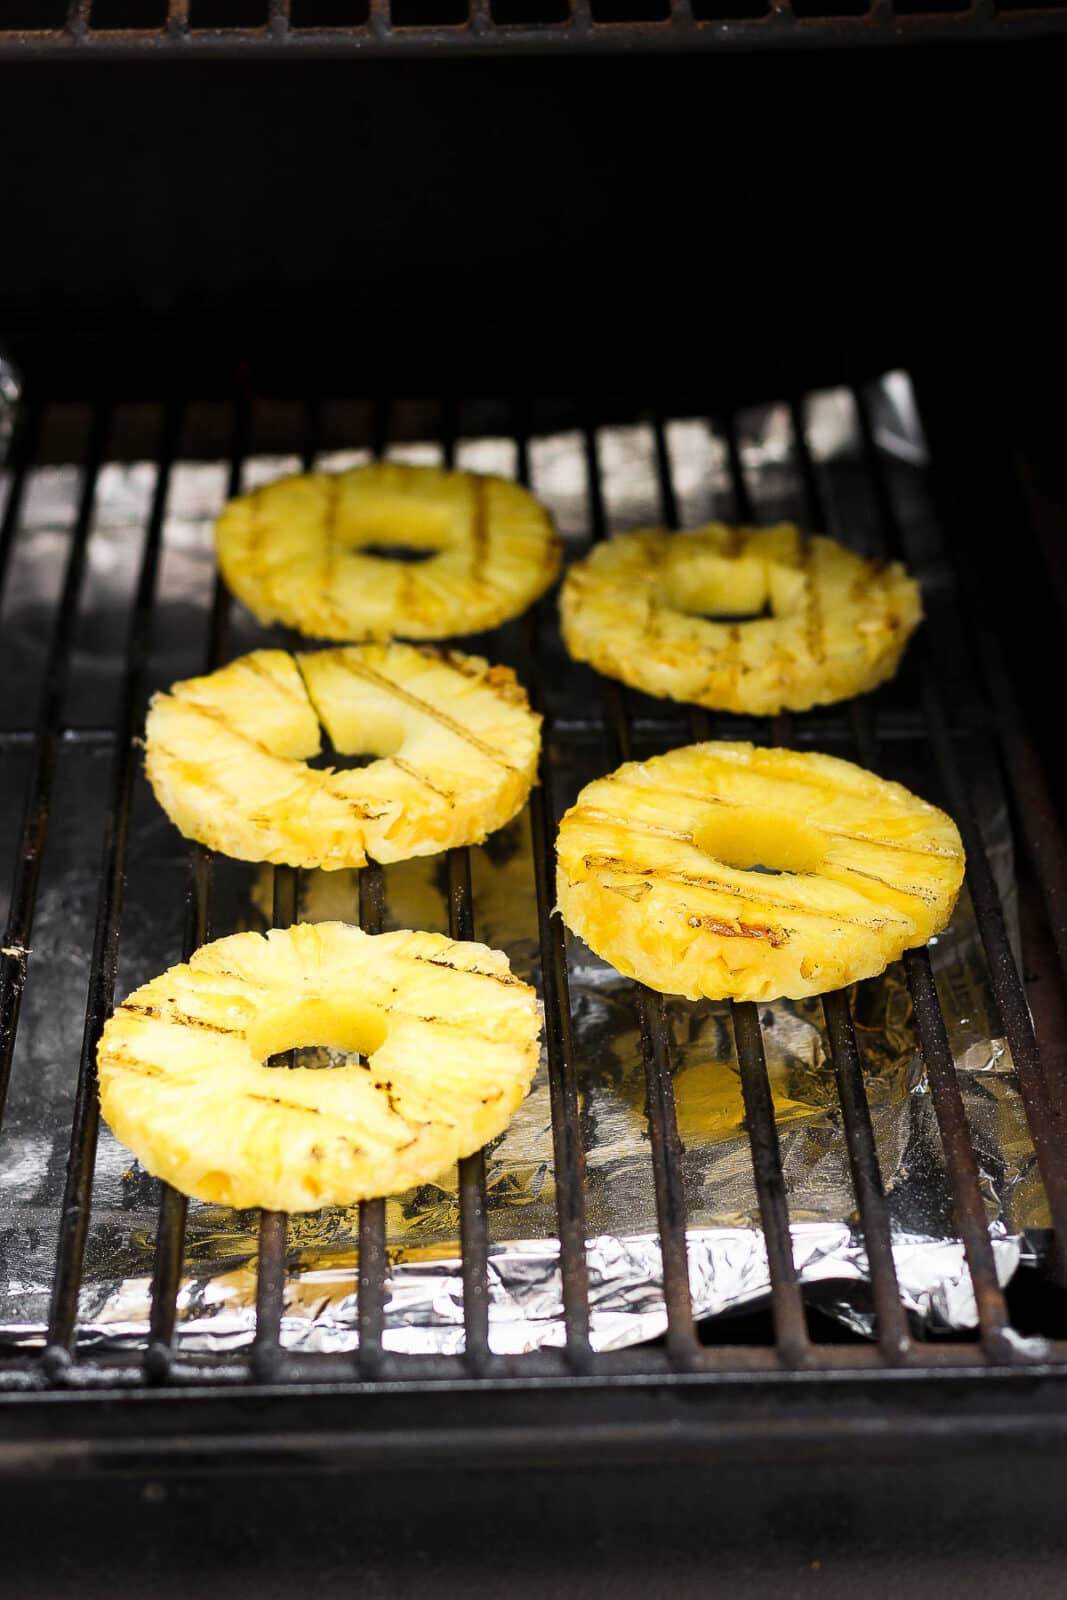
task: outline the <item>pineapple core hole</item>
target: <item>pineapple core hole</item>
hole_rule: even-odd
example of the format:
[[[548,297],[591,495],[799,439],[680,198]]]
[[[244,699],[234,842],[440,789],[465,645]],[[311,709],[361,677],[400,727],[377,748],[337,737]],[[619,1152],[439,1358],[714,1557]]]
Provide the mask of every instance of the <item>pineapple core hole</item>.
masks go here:
[[[731,560],[718,556],[701,559],[692,555],[669,563],[665,579],[666,599],[670,607],[686,614],[701,616],[718,621],[743,622],[774,615],[774,606],[765,562],[756,560]]]
[[[386,1038],[387,1028],[384,1014],[376,1008],[362,1005],[346,996],[343,1002],[326,997],[316,996],[281,1006],[264,1008],[247,1032],[249,1045],[261,1061],[304,1047],[323,1047],[368,1057],[380,1049]]]
[[[410,497],[393,497],[378,495],[366,504],[350,504],[343,508],[335,527],[334,538],[343,547],[384,560],[403,562],[419,562],[431,559],[449,545],[453,538],[453,516],[446,508],[419,503]]]
[[[752,556],[732,557],[681,550],[676,556],[669,557],[664,579],[663,598],[671,609],[717,622],[741,625],[759,620],[785,617],[802,606],[806,595],[806,577],[798,568]]]
[[[801,874],[818,872],[825,854],[825,840],[819,830],[786,814],[769,812],[760,813],[733,808],[712,812],[693,829],[693,841],[696,847],[723,864],[738,870]]]
[[[359,553],[387,561],[414,564],[430,560],[438,553],[436,547],[420,547],[407,544],[376,542],[359,545]]]

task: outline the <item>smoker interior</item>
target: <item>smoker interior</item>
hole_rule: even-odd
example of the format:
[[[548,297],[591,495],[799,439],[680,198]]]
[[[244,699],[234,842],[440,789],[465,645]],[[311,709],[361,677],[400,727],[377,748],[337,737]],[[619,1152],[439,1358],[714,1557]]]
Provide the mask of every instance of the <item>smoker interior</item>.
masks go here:
[[[857,702],[761,724],[637,699],[613,683],[562,678],[554,599],[544,600],[522,624],[476,641],[494,659],[513,659],[546,721],[541,783],[529,803],[540,981],[545,1003],[565,1339],[562,1349],[508,1357],[491,1350],[483,1157],[469,1157],[460,1170],[464,1347],[460,1356],[398,1356],[382,1343],[387,1258],[383,1202],[359,1209],[358,1354],[288,1352],[279,1343],[286,1277],[287,1218],[265,1212],[259,1222],[255,1340],[247,1348],[210,1354],[184,1352],[174,1329],[185,1242],[186,1202],[160,1188],[148,1337],[117,1351],[79,1344],[78,1295],[90,1232],[96,1142],[95,1043],[113,1001],[123,933],[131,813],[144,783],[138,738],[153,672],[154,622],[170,482],[190,455],[226,453],[225,492],[239,491],[250,458],[312,463],[324,449],[360,444],[378,456],[415,438],[452,462],[467,437],[504,439],[519,479],[530,481],[531,450],[545,432],[576,435],[585,462],[589,537],[611,532],[600,452],[620,417],[645,438],[644,486],[665,525],[680,523],[670,441],[675,418],[701,415],[611,402],[599,414],[561,400],[288,401],[240,390],[227,403],[50,405],[31,378],[13,442],[3,529],[4,568],[17,558],[21,514],[35,468],[52,453],[78,464],[78,490],[34,720],[8,716],[4,752],[24,784],[26,817],[16,840],[5,941],[2,1029],[4,1086],[15,1068],[23,994],[56,978],[33,960],[35,900],[73,783],[97,809],[103,843],[91,948],[77,952],[88,988],[46,1340],[41,1349],[4,1351],[0,1373],[8,1404],[7,1466],[42,1460],[83,1438],[89,1459],[138,1462],[173,1451],[242,1452],[261,1429],[277,1448],[326,1447],[356,1461],[449,1459],[457,1450],[525,1461],[590,1447],[627,1423],[623,1456],[765,1441],[816,1403],[862,1440],[874,1423],[919,1433],[941,1414],[1011,1402],[1048,1420],[1062,1404],[1062,1263],[1067,1155],[1061,1136],[1055,938],[1064,867],[1052,799],[1005,661],[1012,640],[990,626],[989,597],[968,552],[952,482],[960,422],[935,390],[926,423],[933,450],[926,487],[941,519],[933,563],[924,567],[928,620],[897,683]],[[555,817],[572,798],[559,781],[568,742],[599,740],[605,770],[631,754],[736,733],[836,751],[892,775],[902,749],[920,749],[927,793],[956,816],[968,850],[968,879],[1002,1028],[1011,1048],[1055,1230],[1045,1272],[1027,1272],[1007,1296],[997,1285],[977,1170],[927,951],[905,957],[907,984],[980,1317],[974,1338],[916,1339],[900,1304],[850,995],[826,996],[825,1024],[871,1270],[878,1336],[870,1342],[845,1339],[801,1300],[789,1245],[789,1215],[757,1006],[733,1006],[733,1032],[772,1288],[769,1315],[694,1325],[686,1264],[686,1194],[672,1089],[672,1037],[664,999],[634,985],[669,1328],[656,1344],[599,1355],[590,1347],[580,1106],[583,1064],[571,1043],[567,943],[551,906]],[[810,392],[782,395],[790,419],[788,505],[804,526],[849,537],[849,519],[875,533],[880,553],[915,558],[914,535],[893,485],[894,464],[875,440],[869,384],[859,379],[849,389],[861,446],[843,465],[818,463],[809,446]],[[87,586],[97,487],[108,462],[149,459],[154,481],[137,549],[131,549],[124,666],[106,694],[115,720],[101,725],[79,679],[94,624]],[[1013,813],[1024,893],[1024,969],[1018,970],[974,808],[974,731],[992,727]],[[234,904],[215,893],[227,864],[191,846],[186,880],[161,877],[152,894],[177,883],[174,959],[230,930]],[[736,415],[729,407],[703,420],[729,468],[721,514],[752,520],[765,508],[743,458]],[[218,580],[195,626],[205,669],[248,646],[248,626]],[[477,937],[480,917],[468,849],[447,855],[448,931]],[[370,867],[361,871],[350,914],[371,931],[381,926],[392,870]],[[295,918],[298,874],[273,871],[272,919],[282,926]],[[77,757],[109,762],[110,778],[96,793]],[[667,1401],[669,1422],[645,1411],[651,1394]]]
[[[33,958],[35,905],[84,751],[102,763],[91,933],[73,954],[85,1043],[69,1057],[70,1115],[55,1140],[65,1188],[46,1346],[0,1355],[0,1447],[16,1593],[65,1548],[70,1586],[152,1572],[159,1594],[187,1579],[306,1582],[308,1549],[323,1593],[349,1591],[353,1525],[369,1582],[411,1569],[476,1594],[523,1551],[516,1592],[568,1582],[592,1558],[612,1568],[617,1597],[662,1580],[668,1555],[699,1546],[700,1593],[728,1568],[730,1594],[763,1593],[768,1528],[809,1580],[836,1594],[827,1553],[860,1536],[882,1551],[910,1532],[932,1559],[913,1592],[982,1586],[992,1529],[1035,1550],[1061,1547],[1057,1470],[1064,1462],[1064,918],[1067,890],[1056,738],[1038,686],[1058,681],[1063,623],[1063,470],[1043,390],[1057,375],[1052,307],[1034,288],[1033,262],[1052,258],[1058,55],[1051,39],[1002,51],[879,53],[592,62],[536,61],[381,63],[270,66],[267,36],[254,43],[260,63],[204,72],[119,40],[133,70],[111,65],[77,27],[4,60],[0,94],[20,151],[6,172],[0,334],[26,379],[0,527],[0,579],[17,555],[23,499],[41,465],[73,462],[81,475],[60,585],[41,624],[45,664],[32,703],[13,708],[2,756],[26,810],[6,844],[9,903],[0,1005],[0,1079],[17,1070],[23,996],[51,978]],[[566,1340],[560,1351],[504,1358],[489,1349],[480,1159],[462,1171],[465,1353],[401,1359],[384,1348],[382,1210],[367,1205],[360,1220],[359,1355],[292,1356],[280,1348],[286,1222],[262,1218],[256,1341],[213,1362],[184,1355],[173,1339],[186,1207],[160,1193],[150,1337],[111,1357],[78,1345],[78,1282],[93,1219],[94,1043],[112,1002],[122,946],[128,820],[136,800],[168,477],[176,463],[225,458],[231,488],[252,454],[309,458],[329,448],[486,436],[509,440],[521,475],[534,438],[573,428],[589,465],[589,535],[610,532],[610,508],[595,491],[605,428],[639,423],[650,440],[648,491],[669,523],[678,504],[666,442],[674,419],[706,419],[726,448],[732,489],[719,510],[743,516],[752,485],[732,441],[741,406],[779,399],[792,409],[797,520],[850,538],[825,472],[805,445],[812,394],[848,385],[862,426],[852,485],[888,554],[908,544],[886,459],[867,428],[870,379],[896,365],[912,373],[932,454],[925,474],[942,546],[925,626],[896,685],[868,701],[793,720],[788,735],[890,771],[902,735],[923,752],[926,794],[950,808],[963,829],[991,979],[1026,1098],[1057,1238],[1046,1267],[996,1288],[977,1177],[925,955],[909,956],[906,975],[981,1317],[975,1337],[918,1340],[899,1309],[849,998],[828,996],[826,1023],[874,1280],[878,1338],[849,1340],[801,1303],[788,1252],[788,1213],[755,1012],[736,1008],[738,1061],[774,1286],[771,1306],[753,1317],[693,1327],[685,1271],[686,1203],[661,1002],[636,991],[670,1327],[658,1344],[600,1356],[587,1343],[578,1101],[582,1067],[569,1046],[566,955],[549,885],[559,749],[576,728],[550,719],[531,821],[552,1100]],[[106,718],[86,706],[86,574],[100,468],[117,460],[152,462],[154,491],[131,561],[123,668]],[[1025,959],[1016,969],[970,806],[969,735],[987,730],[1012,812]],[[173,900],[174,959],[211,931],[217,866],[195,849]],[[631,698],[606,683],[580,707],[611,766],[634,739]],[[556,626],[550,600],[512,643],[535,697]],[[226,654],[233,612],[220,589],[196,620],[205,664]],[[448,860],[452,930],[479,929],[463,852]],[[722,718],[664,714],[636,732],[672,743],[722,729]],[[389,874],[365,873],[351,913],[373,927]],[[1013,75],[1028,77],[1026,120],[1000,114]],[[957,36],[1014,25],[975,9],[960,16]],[[209,1476],[181,1500],[175,1535],[168,1486],[190,1472]],[[273,913],[287,921],[297,886],[278,872]],[[300,1561],[283,1542],[296,1519],[308,1538]]]

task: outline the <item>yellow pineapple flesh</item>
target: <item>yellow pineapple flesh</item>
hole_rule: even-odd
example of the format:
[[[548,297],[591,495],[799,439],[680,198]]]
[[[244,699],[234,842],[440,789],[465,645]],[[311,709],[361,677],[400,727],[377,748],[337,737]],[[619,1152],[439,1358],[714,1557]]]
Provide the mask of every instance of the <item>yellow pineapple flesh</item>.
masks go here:
[[[557,897],[566,924],[617,970],[659,991],[686,996],[759,1000],[821,993],[879,973],[906,949],[922,944],[948,923],[963,877],[965,852],[951,818],[902,787],[834,756],[709,741],[642,762],[631,762],[585,787],[559,826]]]
[[[535,991],[512,975],[506,956],[481,944],[404,930],[373,936],[336,922],[233,935],[210,944],[130,995],[105,1026],[98,1050],[100,1104],[111,1129],[149,1171],[190,1196],[230,1206],[302,1211],[386,1195],[432,1179],[503,1131],[529,1087],[539,1056],[540,1020]],[[268,1068],[263,1063],[275,1053],[310,1044],[329,1045],[366,1059],[331,1068]]]
[[[540,721],[510,669],[491,666],[479,657],[394,643],[330,649],[294,657],[282,651],[257,651],[206,677],[183,681],[153,699],[146,726],[146,772],[161,806],[186,836],[240,859],[328,869],[362,866],[369,857],[384,863],[480,841],[522,809],[535,776],[540,747]],[[318,769],[306,764],[320,749],[320,719],[340,755],[377,754],[369,765],[348,770]]]
[[[400,463],[377,463],[336,474],[311,473],[286,478],[229,501],[216,523],[216,551],[226,583],[262,623],[280,621],[314,637],[337,640],[436,639],[486,630],[522,612],[554,582],[560,566],[560,543],[547,510],[521,485],[496,477]],[[427,556],[422,560],[396,560],[388,552],[399,545]]]
[[[907,642],[923,616],[919,588],[899,564],[870,561],[823,536],[806,538],[790,523],[759,529],[712,524],[684,533],[646,531],[623,534],[598,545],[568,572],[561,595],[562,629],[571,655],[649,694],[736,712],[765,715],[834,702],[867,691],[894,675]]]

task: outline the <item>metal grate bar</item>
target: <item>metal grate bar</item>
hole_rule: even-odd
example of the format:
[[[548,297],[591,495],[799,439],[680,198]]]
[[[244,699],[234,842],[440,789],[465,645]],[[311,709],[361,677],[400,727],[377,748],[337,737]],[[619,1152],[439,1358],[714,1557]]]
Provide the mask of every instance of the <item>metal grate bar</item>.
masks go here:
[[[256,1292],[256,1324],[251,1360],[252,1372],[257,1381],[268,1382],[276,1375],[282,1353],[280,1345],[280,1327],[284,1303],[288,1217],[284,1212],[265,1210],[260,1212]]]
[[[464,1300],[465,1350],[468,1364],[476,1370],[483,1366],[489,1351],[488,1328],[488,1235],[486,1213],[486,1181],[484,1152],[480,1150],[459,1161],[459,1185],[463,1296]],[[465,847],[447,851],[447,861],[450,937],[460,940],[475,938],[469,850]]]
[[[859,1210],[871,1279],[880,1343],[891,1364],[907,1358],[911,1344],[906,1315],[902,1304],[893,1253],[889,1211],[881,1173],[848,990],[841,990],[823,995],[823,1007],[845,1130],[854,1192]],[[812,528],[825,528],[829,519],[808,442],[803,401],[793,396],[790,407],[795,457],[800,470],[807,519]],[[874,746],[869,707],[863,698],[851,702],[851,714],[865,745]]]
[[[870,1272],[880,1342],[888,1360],[895,1362],[905,1359],[911,1347],[906,1315],[902,1306],[892,1248],[889,1215],[851,1010],[846,990],[823,996],[824,1012],[846,1134],[853,1187],[862,1224],[865,1248]]]
[[[922,947],[905,953],[904,964],[949,1175],[957,1226],[963,1243],[977,1303],[983,1343],[992,1360],[1010,1360],[1014,1352],[1005,1335],[1009,1320],[1005,1301],[1000,1289],[990,1238],[988,1217],[982,1196],[979,1173],[928,951]]]
[[[68,33],[75,37],[83,37],[89,33],[90,12],[92,0],[69,0],[66,13],[65,28]]]
[[[180,1284],[188,1206],[186,1197],[166,1183],[162,1183],[151,1289],[149,1338],[145,1361],[146,1376],[152,1383],[163,1383],[169,1374]],[[210,904],[211,858],[206,850],[195,844],[190,851],[187,899],[181,958],[185,962],[207,940]]]
[[[682,1164],[682,1147],[677,1128],[672,1081],[672,1043],[669,1021],[662,996],[635,983],[636,1005],[646,1086],[646,1113],[649,1126],[657,1215],[662,1255],[664,1296],[668,1315],[667,1345],[673,1361],[683,1367],[694,1364],[699,1352],[692,1312],[687,1250],[687,1211]],[[597,543],[608,535],[595,428],[586,426],[584,436],[592,539]],[[632,759],[632,741],[621,685],[612,681],[604,685],[609,735],[616,763]]]
[[[764,1232],[771,1283],[772,1308],[780,1358],[787,1365],[802,1366],[810,1357],[810,1344],[803,1300],[793,1258],[787,1194],[758,1008],[753,1002],[730,1003],[761,1224]],[[732,413],[724,419],[723,432],[726,442],[734,516],[745,525],[754,520],[754,509],[745,476],[736,422]],[[772,726],[772,738],[787,744],[791,736],[791,719],[777,718]]]
[[[127,641],[122,696],[117,722],[110,808],[106,822],[103,858],[66,1180],[60,1212],[59,1233],[47,1338],[49,1359],[54,1367],[68,1357],[76,1325],[78,1292],[89,1225],[99,1120],[96,1055],[100,1033],[113,1005],[124,897],[129,821],[139,751],[135,739],[142,712],[145,673],[162,545],[162,533],[178,426],[178,415],[172,407],[165,413],[157,456],[158,468]],[[86,519],[83,537],[87,547],[92,520]]]
[[[793,1258],[786,1188],[758,1009],[754,1002],[733,1002],[731,1011],[761,1222],[764,1235],[772,1288],[772,1306],[780,1358],[789,1366],[802,1366],[810,1353],[805,1313]]]
[[[378,1375],[382,1367],[387,1264],[386,1202],[382,1198],[360,1202],[358,1217],[358,1294],[357,1317],[359,1343],[358,1364],[361,1377],[372,1378]],[[358,916],[360,928],[375,936],[383,931],[385,915],[385,883],[381,866],[373,862],[360,869],[358,877]],[[383,458],[388,441],[390,410],[389,401],[381,396],[373,405],[371,417],[371,450],[375,460]]]
[[[289,0],[270,0],[267,25],[205,27],[190,19],[190,0],[168,0],[167,24],[112,28],[93,27],[88,20],[92,0],[71,0],[70,17],[65,27],[0,27],[0,55],[40,59],[59,58],[77,51],[91,59],[157,58],[178,51],[225,59],[278,55],[337,60],[364,55],[412,57],[445,51],[467,56],[486,51],[495,56],[533,50],[604,53],[638,49],[657,54],[682,50],[713,51],[791,46],[907,47],[920,41],[997,38],[1043,38],[1063,28],[1063,13],[1047,0],[1037,0],[1018,11],[998,9],[993,0],[977,0],[966,14],[948,13],[932,4],[923,12],[894,11],[892,0],[876,0],[865,14],[797,17],[789,0],[778,0],[770,15],[754,15],[740,4],[715,17],[694,17],[692,0],[672,0],[667,16],[634,20],[597,18],[589,0],[572,0],[569,15],[544,23],[532,18],[512,25],[494,21],[487,0],[472,0],[472,23],[457,25],[448,15],[428,16],[423,24],[391,29],[388,0],[370,0],[368,22],[300,26],[288,17]]]
[[[1003,1335],[1009,1321],[1006,1304],[1000,1291],[977,1164],[927,947],[905,953],[904,966],[945,1158],[956,1219],[975,1293],[983,1344],[992,1359],[1003,1360],[1014,1354]],[[884,543],[895,554],[903,554],[903,543],[865,397],[858,385],[853,392],[860,428],[867,481],[872,490]],[[879,769],[878,746],[870,720],[858,701],[851,708],[853,730],[861,761],[874,771]]]
[[[16,412],[16,423],[7,454],[7,468],[10,479],[8,493],[0,523],[0,599],[4,592],[11,552],[19,525],[24,495],[31,467],[36,457],[40,439],[41,414],[37,404],[24,404]]]
[[[162,1182],[151,1294],[149,1336],[145,1360],[145,1376],[153,1383],[163,1383],[170,1374],[177,1313],[177,1301],[183,1264],[188,1205],[185,1197]],[[189,848],[189,876],[181,959],[186,962],[195,950],[210,940],[213,855],[195,841]],[[225,651],[231,608],[230,596],[219,574],[215,574],[205,655],[205,671],[209,673],[219,666]],[[250,425],[249,409],[245,397],[239,396],[235,402],[226,494],[229,499],[240,493]]]
[[[264,1210],[260,1213],[255,1332],[252,1354],[252,1371],[259,1381],[269,1381],[276,1371],[280,1355],[280,1336],[286,1272],[287,1216],[281,1212]],[[299,892],[299,871],[285,866],[274,866],[272,925],[277,928],[289,927],[297,921]],[[287,1052],[289,1068],[296,1064],[296,1049]]]
[[[679,513],[664,419],[658,412],[653,419],[653,432],[658,490],[663,524],[670,529],[677,529],[680,524]]]
[[[148,1344],[145,1357],[145,1376],[150,1383],[163,1383],[169,1374],[184,1251],[187,1205],[186,1197],[165,1183],[162,1190],[153,1260]]]
[[[110,425],[109,407],[101,406],[94,411],[87,450],[83,482],[44,679],[25,814],[13,876],[9,914],[0,957],[0,1117],[6,1100],[23,990],[27,980],[32,929],[41,864],[47,838],[50,805],[57,760],[62,704],[65,694],[98,475]],[[10,513],[13,519],[18,515],[20,495]]]
[[[362,1376],[373,1377],[379,1371],[382,1358],[387,1257],[385,1200],[376,1199],[360,1202],[358,1230],[358,1295],[359,1366]],[[374,935],[382,931],[384,919],[384,878],[380,865],[370,864],[359,871],[359,924],[366,933]]]
[[[488,1321],[488,1230],[486,1212],[486,1177],[484,1151],[479,1150],[458,1163],[462,1276],[464,1305],[465,1351],[467,1364],[476,1371],[481,1370],[489,1354]],[[470,851],[468,847],[450,849],[446,855],[448,890],[449,933],[451,938],[467,942],[475,938]],[[450,470],[455,467],[457,429],[456,408],[448,398],[442,404],[442,448],[444,464]]]
[[[546,607],[540,606],[529,613],[525,630],[526,682],[532,709],[544,715],[539,774],[529,800],[544,1008],[544,1023],[552,1123],[556,1205],[559,1233],[562,1294],[568,1361],[576,1372],[590,1370],[588,1275],[586,1256],[585,1161],[580,1122],[580,1103],[571,1027],[571,1008],[564,928],[561,919],[552,915],[555,902],[554,871],[556,824],[552,794],[552,732],[542,694],[538,664],[539,620]],[[526,488],[530,485],[529,442],[521,411],[516,407],[517,478]]]
[[[658,413],[653,420],[653,428],[657,479],[662,523],[666,528],[674,530],[679,527],[680,519],[664,419]],[[689,709],[689,720],[694,739],[698,742],[709,740],[713,735],[712,722],[706,708],[694,706]]]
[[[741,451],[736,419],[733,413],[728,413],[720,422],[720,430],[726,442],[728,466],[733,504],[733,515],[742,524],[752,524],[755,519],[754,506],[747,482]]]

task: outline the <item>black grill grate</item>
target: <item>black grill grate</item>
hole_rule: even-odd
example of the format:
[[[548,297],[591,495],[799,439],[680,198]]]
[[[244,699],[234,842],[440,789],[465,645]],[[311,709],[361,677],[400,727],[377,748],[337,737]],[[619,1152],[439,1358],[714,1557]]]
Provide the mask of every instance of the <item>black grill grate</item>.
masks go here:
[[[16,1395],[29,1389],[39,1404],[71,1394],[194,1395],[263,1389],[293,1400],[319,1383],[350,1394],[423,1392],[445,1381],[502,1396],[508,1387],[605,1385],[642,1380],[708,1387],[789,1373],[831,1386],[862,1373],[872,1382],[981,1368],[1048,1379],[1067,1357],[1067,1342],[1020,1340],[997,1282],[977,1166],[927,951],[914,951],[904,961],[916,1026],[947,1163],[957,1226],[976,1288],[980,1337],[926,1344],[913,1338],[900,1300],[890,1245],[888,1212],[864,1085],[864,1068],[847,993],[825,997],[825,1022],[870,1265],[878,1344],[829,1343],[812,1335],[792,1261],[787,1198],[757,1006],[737,1003],[732,1020],[756,1185],[772,1278],[773,1337],[741,1344],[720,1330],[706,1343],[693,1321],[687,1268],[685,1185],[673,1094],[671,1032],[663,998],[635,990],[647,1094],[646,1107],[669,1325],[663,1345],[599,1356],[591,1350],[585,1250],[586,1196],[564,933],[553,912],[554,759],[567,727],[546,721],[542,773],[530,810],[550,1089],[565,1337],[563,1351],[506,1359],[490,1350],[485,1165],[481,1154],[461,1163],[460,1190],[465,1353],[456,1357],[397,1357],[383,1347],[386,1258],[385,1202],[364,1203],[359,1218],[358,1356],[288,1354],[279,1341],[286,1273],[287,1218],[267,1212],[260,1219],[256,1334],[251,1349],[215,1359],[185,1354],[175,1343],[176,1301],[183,1264],[186,1202],[166,1187],[161,1194],[148,1336],[140,1350],[103,1354],[77,1348],[78,1297],[89,1230],[98,1123],[94,1049],[114,996],[122,924],[127,848],[169,489],[181,452],[183,413],[173,404],[162,415],[155,447],[157,474],[130,611],[118,711],[112,729],[70,728],[63,722],[100,471],[112,457],[117,413],[98,405],[86,440],[82,485],[49,647],[37,724],[1,735],[5,748],[30,750],[26,816],[13,870],[0,995],[0,1104],[6,1095],[24,988],[38,978],[29,949],[61,747],[65,740],[111,746],[113,763],[79,1068],[45,1349],[3,1355],[0,1383]],[[971,808],[956,732],[969,717],[941,685],[938,620],[950,606],[980,602],[961,562],[957,590],[931,597],[929,623],[915,645],[919,703],[913,708],[929,760],[965,836],[970,887],[993,988],[1017,1071],[1055,1231],[1052,1275],[1063,1283],[1067,1269],[1067,1154],[1057,1093],[1051,1093],[988,857]],[[996,634],[972,610],[1021,838],[1045,895],[1051,929],[1060,938],[1065,856],[1047,787],[1014,700]],[[859,426],[863,493],[876,513],[882,555],[907,554],[864,388],[851,391]],[[31,403],[20,416],[0,537],[0,593],[17,540],[26,488],[41,446],[43,410]],[[877,703],[864,700],[819,715],[857,759],[877,770],[889,754]],[[190,847],[182,953],[228,930],[213,924],[211,853]],[[827,509],[807,438],[807,400],[793,401],[791,451],[808,526],[827,525]],[[519,624],[521,672],[537,709],[546,710],[543,652],[555,619],[550,599]],[[629,758],[635,738],[629,699],[618,684],[602,682],[602,705],[582,708],[603,730],[611,762]],[[453,937],[479,936],[468,850],[453,850],[447,858],[449,925]],[[593,539],[608,534],[597,416],[575,414],[588,468],[589,521]],[[650,418],[656,486],[664,523],[680,521],[664,415]],[[228,490],[238,493],[256,432],[256,407],[244,398],[233,405]],[[735,418],[717,418],[739,519],[754,516]],[[203,666],[208,670],[227,656],[230,599],[216,579]],[[360,873],[358,918],[370,932],[381,928],[386,892],[380,867]],[[514,406],[510,426],[520,480],[530,479],[531,409]],[[283,926],[296,918],[298,873],[277,869],[272,918]],[[322,445],[320,408],[312,406],[289,446],[309,465]],[[460,410],[443,404],[439,437],[444,461],[454,461]],[[688,724],[691,737],[723,736],[730,722],[695,709]],[[390,436],[390,410],[374,407],[367,442],[380,455]],[[807,738],[801,718],[777,718],[770,733],[776,743]]]
[[[1060,0],[881,0],[649,0],[394,0],[244,0],[168,0],[147,6],[120,0],[59,0],[51,7],[12,4],[0,11],[0,54],[126,58],[139,55],[274,56],[330,57],[454,52],[470,54],[563,49],[568,51],[744,49],[820,44],[899,44],[917,40],[1042,36],[1063,29],[1067,14]]]

